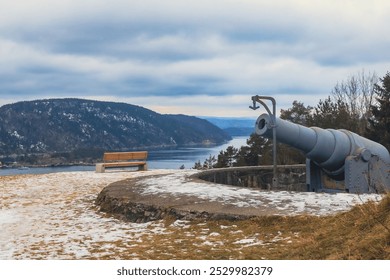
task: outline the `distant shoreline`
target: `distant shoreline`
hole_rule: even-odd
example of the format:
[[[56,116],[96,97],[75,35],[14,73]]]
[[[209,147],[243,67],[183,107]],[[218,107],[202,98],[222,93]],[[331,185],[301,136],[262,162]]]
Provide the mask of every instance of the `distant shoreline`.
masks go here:
[[[70,166],[92,166],[101,161],[104,152],[100,150],[99,155],[92,155],[78,158],[74,161],[66,159],[71,156],[73,152],[62,152],[44,153],[22,154],[18,154],[3,156],[0,161],[0,169],[7,168],[20,168],[24,167],[33,168],[67,167]],[[201,143],[190,143],[183,145],[163,145],[143,147],[135,147],[131,149],[113,150],[112,151],[130,151],[144,150],[148,151],[169,150],[185,148],[203,148],[214,147],[226,144],[234,138],[247,137],[245,136],[235,136],[230,140],[217,143],[210,141],[204,141]],[[13,158],[13,163],[7,163],[3,160],[6,158]],[[37,163],[31,163],[34,159]],[[95,149],[91,149],[92,153]]]
[[[200,161],[202,162],[211,155],[218,155],[221,150],[225,150],[229,146],[233,146],[238,148],[246,144],[248,136],[239,136],[221,145],[200,145],[175,148],[154,149],[149,150],[148,165],[150,169],[180,169],[183,165],[185,169],[193,168],[196,162]],[[4,165],[4,168],[0,168],[0,176],[5,175],[36,173],[59,172],[69,170],[79,171],[84,170],[94,170],[95,164],[102,161],[102,157],[101,156],[95,158],[77,159],[70,161],[63,157],[51,158],[52,162],[41,162],[34,164],[17,160],[13,160],[6,164],[5,165],[3,159],[0,160]]]

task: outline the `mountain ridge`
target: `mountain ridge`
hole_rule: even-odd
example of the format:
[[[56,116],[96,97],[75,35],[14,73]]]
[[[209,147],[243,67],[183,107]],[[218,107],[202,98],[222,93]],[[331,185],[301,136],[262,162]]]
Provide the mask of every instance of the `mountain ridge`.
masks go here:
[[[181,115],[164,115],[136,105],[124,103],[72,98],[63,99],[48,99],[29,101],[24,101],[0,106],[0,154],[4,155],[17,154],[31,154],[71,152],[86,149],[110,150],[115,151],[157,147],[196,145],[204,143],[222,143],[231,139],[229,135],[216,126],[205,120],[191,116]]]
[[[210,117],[204,116],[206,117],[200,117],[204,119],[205,119],[211,123],[222,129],[227,133],[232,136],[247,136],[251,135],[254,131],[254,125],[256,121],[256,118],[250,117]]]

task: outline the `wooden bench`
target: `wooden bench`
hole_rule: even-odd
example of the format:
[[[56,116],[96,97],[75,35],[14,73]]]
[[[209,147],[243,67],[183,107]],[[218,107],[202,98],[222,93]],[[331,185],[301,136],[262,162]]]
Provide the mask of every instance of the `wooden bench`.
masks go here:
[[[104,173],[106,168],[110,168],[129,167],[138,166],[138,170],[147,171],[147,163],[146,161],[148,153],[147,151],[139,151],[135,152],[112,152],[104,153],[103,158],[103,163],[96,164],[96,173]]]

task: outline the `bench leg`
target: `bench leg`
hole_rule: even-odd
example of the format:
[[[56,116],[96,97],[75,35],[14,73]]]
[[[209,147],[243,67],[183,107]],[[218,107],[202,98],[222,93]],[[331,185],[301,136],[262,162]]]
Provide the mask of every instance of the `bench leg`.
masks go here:
[[[141,171],[147,171],[148,167],[147,169],[147,163],[146,163],[142,165],[139,165],[138,170]]]
[[[105,168],[104,164],[96,164],[96,173],[103,173],[105,172]]]

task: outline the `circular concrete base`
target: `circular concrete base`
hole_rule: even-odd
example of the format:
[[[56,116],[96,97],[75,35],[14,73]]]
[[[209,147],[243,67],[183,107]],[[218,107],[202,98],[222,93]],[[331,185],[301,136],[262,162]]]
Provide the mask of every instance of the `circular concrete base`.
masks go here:
[[[113,183],[103,189],[99,195],[96,201],[102,211],[116,214],[132,222],[145,222],[160,219],[168,216],[172,216],[178,219],[193,219],[197,218],[234,220],[267,215],[298,215],[302,214],[319,215],[325,215],[348,210],[354,205],[369,200],[379,200],[382,196],[372,194],[360,195],[341,193],[334,194],[305,192],[277,191],[268,191],[217,184],[203,181],[193,176],[199,171],[189,170],[176,170],[171,173],[153,171],[153,175],[136,177]]]

